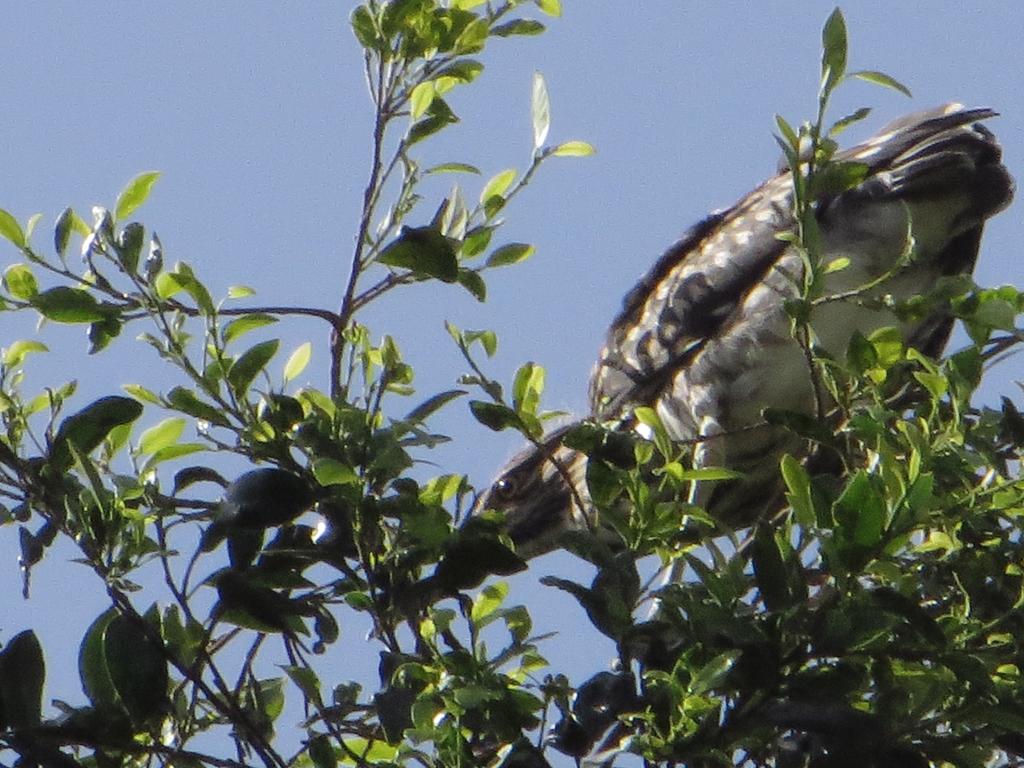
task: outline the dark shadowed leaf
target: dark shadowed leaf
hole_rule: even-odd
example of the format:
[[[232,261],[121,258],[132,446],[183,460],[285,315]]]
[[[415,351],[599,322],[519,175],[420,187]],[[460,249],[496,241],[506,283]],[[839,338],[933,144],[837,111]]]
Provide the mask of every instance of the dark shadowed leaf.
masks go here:
[[[485,281],[477,271],[465,268],[459,268],[458,273],[457,282],[469,291],[478,301],[483,302],[486,300],[486,294],[487,290]]]
[[[510,22],[496,25],[492,27],[491,31],[494,36],[505,37],[517,35],[539,35],[545,31],[545,25],[535,20],[522,19],[518,19]]]
[[[54,437],[51,458],[54,465],[62,471],[71,466],[74,460],[67,443],[73,443],[81,454],[87,455],[100,445],[113,428],[136,420],[142,414],[143,406],[134,399],[118,396],[106,396],[95,401],[80,411],[68,417],[63,421]]]
[[[0,719],[0,728],[22,729],[39,725],[41,718],[42,695],[45,676],[45,666],[42,650],[35,633],[28,629],[12,637],[0,652]]]
[[[142,724],[159,714],[167,697],[168,674],[167,663],[161,649],[156,645],[138,619],[118,614],[107,623],[103,638],[103,656],[111,682],[121,704],[135,723]],[[160,637],[159,627],[153,627],[152,631],[156,637]]]
[[[514,410],[499,404],[482,401],[471,401],[469,405],[474,417],[482,424],[495,431],[501,431],[508,428],[522,429],[522,421]]]

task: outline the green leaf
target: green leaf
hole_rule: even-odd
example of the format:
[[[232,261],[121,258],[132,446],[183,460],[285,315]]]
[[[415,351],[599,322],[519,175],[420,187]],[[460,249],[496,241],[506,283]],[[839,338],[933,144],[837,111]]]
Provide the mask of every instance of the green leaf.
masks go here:
[[[426,113],[433,101],[436,95],[435,84],[431,81],[427,81],[420,83],[414,87],[410,97],[411,115],[412,119],[417,119]]]
[[[364,6],[359,6],[353,12],[350,18],[350,22],[355,36],[362,47],[370,51],[378,51],[382,49],[384,44],[380,37],[374,18],[368,9]]]
[[[503,405],[481,401],[471,401],[469,405],[473,416],[483,425],[494,431],[501,431],[508,428],[521,429],[523,425],[521,420],[515,411]]]
[[[312,352],[312,344],[309,342],[305,342],[298,347],[289,357],[284,367],[283,374],[283,381],[287,383],[298,377],[305,369],[310,361]]]
[[[233,285],[228,288],[227,294],[229,299],[236,299],[250,297],[256,295],[256,290],[251,287],[244,285]]]
[[[506,582],[498,582],[484,587],[473,601],[470,617],[473,622],[479,626],[484,626],[495,614],[500,608],[508,594],[509,588]]]
[[[61,424],[54,438],[51,456],[51,463],[62,472],[72,465],[73,457],[67,444],[72,443],[82,455],[87,455],[100,445],[113,428],[136,420],[143,413],[143,406],[134,399],[118,396],[107,396],[98,399],[78,412],[66,418]]]
[[[146,201],[154,184],[160,177],[160,172],[146,172],[137,176],[128,183],[118,196],[115,208],[115,219],[120,221],[129,216]]]
[[[686,469],[678,462],[669,462],[663,467],[662,471],[679,481],[716,481],[738,479],[743,477],[743,473],[723,467],[705,467]]]
[[[836,195],[858,186],[870,174],[870,166],[864,163],[856,162],[831,162],[813,176],[810,194],[815,200],[825,196]]]
[[[41,342],[32,340],[19,340],[14,342],[8,347],[3,350],[3,364],[7,367],[16,367],[20,366],[28,354],[36,352],[45,352],[49,351],[45,344]]]
[[[455,52],[461,55],[471,53],[475,53],[482,50],[490,33],[490,27],[486,18],[478,18],[469,23],[459,35],[455,43]]]
[[[67,207],[61,212],[56,221],[54,227],[54,244],[56,252],[62,257],[65,252],[72,232],[74,228],[73,223],[75,215],[73,209]]]
[[[542,12],[553,17],[560,17],[562,14],[562,9],[561,0],[535,0],[535,1]]]
[[[195,393],[182,387],[175,387],[166,395],[167,404],[177,410],[215,425],[226,427],[231,423],[220,409],[199,399]]]
[[[212,299],[207,289],[195,276],[191,268],[183,262],[177,262],[173,272],[160,274],[160,278],[177,288],[185,290],[193,299],[200,310],[208,316],[215,312]],[[168,298],[174,291],[166,296],[161,293],[161,298]],[[158,290],[160,285],[158,280]]]
[[[149,457],[143,466],[142,473],[145,474],[161,463],[178,459],[182,457],[209,450],[208,446],[201,443],[179,443],[160,448]]]
[[[40,725],[43,687],[45,679],[45,666],[42,649],[34,632],[27,630],[16,635],[7,642],[0,654],[0,729],[10,728],[16,730],[31,728]]]
[[[18,263],[11,265],[4,271],[3,282],[5,288],[14,298],[25,301],[30,300],[38,294],[38,285],[34,274],[28,265]]]
[[[481,331],[466,331],[464,335],[467,345],[471,345],[478,342],[484,350],[488,357],[493,357],[496,352],[498,340],[496,334],[492,331],[486,329]]]
[[[403,227],[398,238],[384,249],[376,259],[380,264],[408,269],[415,275],[422,277],[432,277],[447,282],[455,282],[458,278],[458,266],[456,252],[450,241],[436,227]]]
[[[416,144],[441,130],[449,125],[454,121],[445,117],[436,115],[431,115],[413,124],[410,128],[407,137],[407,145],[412,146]]]
[[[911,91],[904,85],[892,77],[882,72],[876,71],[865,70],[850,73],[850,76],[871,83],[899,92],[908,97],[912,97]]]
[[[480,203],[485,204],[495,197],[503,197],[515,179],[517,174],[516,169],[512,168],[498,173],[487,182],[480,194]]]
[[[500,267],[515,264],[524,261],[534,254],[536,248],[532,245],[523,243],[509,243],[498,248],[490,254],[486,262],[486,267]]]
[[[222,333],[224,342],[226,344],[253,330],[278,322],[278,318],[269,314],[261,313],[253,313],[240,316],[225,325]]]
[[[276,338],[255,345],[242,354],[231,366],[227,373],[227,380],[237,394],[242,394],[246,392],[254,379],[267,365],[277,352],[280,342]]]
[[[140,256],[145,237],[144,226],[135,222],[131,222],[125,225],[118,236],[116,246],[118,260],[127,273],[134,275],[137,271]]]
[[[544,24],[535,20],[521,19],[517,19],[506,23],[496,25],[490,29],[493,36],[506,37],[517,35],[538,35],[544,32],[546,28]]]
[[[788,150],[792,150],[794,153],[798,153],[800,148],[800,141],[796,132],[784,118],[780,114],[775,114],[775,120],[786,146],[782,147],[787,151],[787,156],[789,156]]]
[[[469,230],[466,234],[463,241],[461,249],[462,255],[464,259],[470,259],[482,253],[488,246],[496,228],[489,226],[478,226]]]
[[[543,392],[545,380],[545,371],[543,367],[529,361],[519,368],[514,378],[513,391],[514,405],[517,412],[534,415],[539,405],[540,397]]]
[[[879,478],[861,470],[850,480],[835,504],[834,510],[836,519],[846,536],[846,542],[859,548],[868,548],[876,546],[881,540],[886,525],[886,512],[884,499],[878,486]]]
[[[27,244],[24,234],[18,221],[6,210],[0,209],[0,235],[20,249],[24,248]]]
[[[118,614],[115,608],[110,608],[98,617],[89,627],[79,648],[78,664],[80,677],[85,694],[95,708],[101,710],[118,707],[118,697],[106,663],[104,651],[104,635],[108,626]]]
[[[309,756],[315,768],[335,768],[338,764],[338,758],[334,747],[330,738],[324,734],[318,734],[309,741],[308,748]]]
[[[835,138],[847,128],[853,124],[862,120],[870,114],[871,108],[859,108],[852,113],[836,121],[829,130],[829,136]],[[852,76],[856,76],[855,72]]]
[[[456,389],[442,392],[429,398],[409,412],[402,421],[413,423],[422,423],[429,417],[453,400],[458,398],[467,394],[466,390]]]
[[[545,79],[539,71],[533,74],[531,97],[531,114],[533,130],[534,149],[539,150],[545,143],[549,132],[550,124],[550,101]]]
[[[460,268],[458,273],[457,282],[465,288],[480,302],[486,301],[486,284],[480,273],[472,269]]]
[[[163,404],[159,397],[152,391],[138,384],[124,384],[121,388],[137,400],[159,406]]]
[[[335,460],[327,458],[315,459],[312,465],[313,474],[319,484],[323,486],[344,485],[359,483],[360,479],[352,467]]]
[[[797,522],[802,526],[811,530],[816,524],[816,519],[811,492],[810,478],[806,470],[795,457],[786,453],[780,461],[780,470],[787,488],[787,500],[793,509]]]
[[[590,156],[596,153],[596,149],[589,143],[584,141],[575,140],[561,143],[552,149],[551,154],[555,156],[578,157]]]
[[[101,307],[94,297],[86,290],[62,286],[58,286],[34,295],[29,302],[43,316],[55,322],[72,324],[79,323],[91,323],[104,320],[109,315]]]
[[[437,76],[456,80],[463,83],[469,83],[475,80],[484,70],[484,66],[481,62],[471,59],[460,59],[438,71]]]
[[[146,430],[141,434],[138,445],[138,453],[143,454],[151,454],[163,448],[176,444],[181,436],[186,425],[186,420],[180,417],[171,417]]]
[[[843,77],[846,69],[848,40],[845,21],[841,9],[836,7],[824,25],[822,32],[822,58],[821,69],[822,89],[827,94],[831,92]]]
[[[467,163],[453,162],[449,162],[434,166],[424,171],[424,175],[447,173],[462,173],[481,174],[480,170],[476,167]]]
[[[743,652],[738,650],[729,650],[717,656],[695,672],[689,684],[689,691],[695,695],[699,695],[715,689],[723,684]]]
[[[792,595],[789,587],[787,570],[778,543],[775,538],[772,527],[767,525],[759,525],[753,541],[751,556],[757,587],[768,610],[773,611],[784,609],[792,603]]]
[[[142,724],[161,713],[167,697],[168,677],[167,663],[162,652],[150,638],[145,628],[129,617],[118,614],[106,625],[102,641],[103,658],[107,668],[110,680],[121,704],[136,724]],[[154,628],[154,632],[159,636],[159,631]]]

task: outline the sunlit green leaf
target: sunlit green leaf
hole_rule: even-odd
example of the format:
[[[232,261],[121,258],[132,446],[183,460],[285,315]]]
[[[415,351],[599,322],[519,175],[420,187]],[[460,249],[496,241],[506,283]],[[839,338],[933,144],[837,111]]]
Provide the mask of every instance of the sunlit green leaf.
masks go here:
[[[229,287],[227,292],[228,298],[235,299],[251,297],[256,294],[256,290],[251,287],[243,285],[234,285]]]
[[[595,154],[596,150],[592,145],[584,141],[575,140],[561,143],[552,149],[551,154],[556,156],[575,157],[580,157],[589,156]]]
[[[312,467],[314,476],[322,486],[345,485],[360,482],[360,478],[352,467],[335,460],[327,458],[321,458],[314,461]]]
[[[531,112],[534,146],[535,150],[540,149],[546,141],[550,126],[550,101],[548,91],[544,77],[539,71],[533,74],[531,97]]]
[[[14,298],[25,301],[30,300],[38,294],[38,284],[31,269],[27,264],[12,264],[4,270],[3,283],[5,288]]]
[[[225,344],[229,343],[250,331],[278,322],[278,318],[272,315],[261,313],[253,313],[240,316],[229,322],[224,326],[222,333]]]
[[[548,15],[555,17],[560,17],[562,14],[562,9],[561,0],[535,0],[541,11]]]
[[[480,195],[480,202],[485,203],[493,197],[502,197],[508,190],[517,175],[517,171],[513,168],[507,169],[497,174],[486,183]]]
[[[160,176],[160,172],[146,172],[137,176],[128,183],[119,195],[115,207],[114,215],[116,220],[120,221],[129,216],[146,201],[153,186]]]
[[[146,454],[151,454],[165,447],[177,443],[183,432],[186,425],[186,420],[179,417],[170,417],[144,431],[140,436],[138,446],[139,453]]]
[[[293,380],[299,376],[305,369],[310,361],[312,353],[312,344],[309,342],[305,342],[298,347],[289,357],[285,365],[283,372],[283,381],[288,382]]]
[[[41,342],[33,340],[19,340],[10,344],[7,348],[3,349],[3,364],[10,368],[15,368],[20,366],[28,354],[38,352],[45,352],[49,351],[47,346]]]
[[[497,267],[515,264],[525,260],[532,256],[535,251],[535,247],[529,244],[521,243],[509,243],[498,248],[490,254],[486,262],[486,267]]]
[[[427,81],[417,85],[413,90],[410,98],[411,112],[412,119],[418,119],[427,112],[435,97],[435,87],[433,81]]]

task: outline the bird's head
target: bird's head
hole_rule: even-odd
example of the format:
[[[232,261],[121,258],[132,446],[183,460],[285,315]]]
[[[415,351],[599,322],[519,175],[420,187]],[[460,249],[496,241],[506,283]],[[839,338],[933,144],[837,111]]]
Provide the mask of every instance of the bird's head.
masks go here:
[[[552,551],[560,546],[562,537],[566,532],[587,530],[592,527],[594,517],[584,478],[587,456],[563,444],[566,433],[575,425],[570,425],[550,433],[539,442],[513,457],[502,470],[495,481],[476,500],[471,514],[477,515],[488,509],[504,513],[506,530],[513,541],[518,555],[527,559]]]

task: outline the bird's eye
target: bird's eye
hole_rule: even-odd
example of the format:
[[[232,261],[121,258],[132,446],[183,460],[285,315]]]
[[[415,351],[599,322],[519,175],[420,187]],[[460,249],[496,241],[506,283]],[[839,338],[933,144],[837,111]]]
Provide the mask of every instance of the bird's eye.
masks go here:
[[[496,481],[492,487],[492,494],[500,501],[506,501],[515,496],[519,489],[520,484],[516,478],[512,476],[507,476]]]

